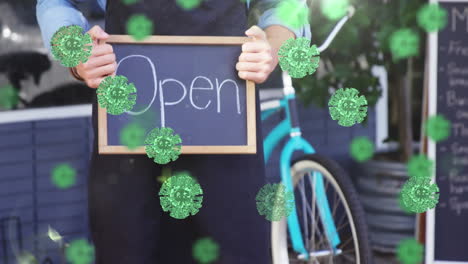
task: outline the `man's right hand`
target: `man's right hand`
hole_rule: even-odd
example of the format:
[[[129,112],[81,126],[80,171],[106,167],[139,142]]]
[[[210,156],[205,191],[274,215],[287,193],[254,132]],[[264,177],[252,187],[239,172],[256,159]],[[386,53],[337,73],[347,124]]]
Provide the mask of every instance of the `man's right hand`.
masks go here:
[[[101,43],[101,41],[105,40],[110,36],[102,29],[96,25],[88,31],[93,40],[93,46],[91,55],[87,62],[77,65],[75,69],[78,74],[85,82],[90,88],[97,88],[103,79],[108,76],[115,74],[117,64],[116,61],[116,57],[114,53],[111,45]]]

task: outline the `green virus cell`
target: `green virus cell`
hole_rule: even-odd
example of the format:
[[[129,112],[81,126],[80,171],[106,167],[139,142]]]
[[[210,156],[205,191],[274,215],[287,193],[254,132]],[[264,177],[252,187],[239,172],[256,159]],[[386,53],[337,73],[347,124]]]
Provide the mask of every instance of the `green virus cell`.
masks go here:
[[[408,174],[410,177],[419,178],[431,178],[433,174],[434,168],[434,162],[426,157],[425,155],[416,155],[411,157],[407,164],[407,168]]]
[[[148,19],[145,15],[139,14],[138,15],[134,15],[129,18],[126,25],[127,29],[127,33],[132,36],[135,40],[140,41],[141,41],[153,34],[153,25],[152,21]]]
[[[17,106],[19,99],[18,90],[13,87],[13,86],[9,84],[1,87],[0,88],[0,108],[2,109],[9,110],[14,108]]]
[[[197,7],[201,4],[202,0],[176,0],[176,4],[180,7],[185,10],[191,10]]]
[[[390,39],[390,49],[394,60],[397,60],[419,55],[420,36],[416,32],[411,29],[407,28],[403,28],[396,31],[391,34]]]
[[[172,176],[172,169],[169,167],[164,167],[162,170],[162,175],[158,177],[157,176],[157,180],[161,183],[164,183],[166,180]]]
[[[364,95],[359,96],[359,91],[354,88],[341,88],[336,91],[331,98],[328,104],[329,108],[330,114],[333,120],[338,120],[338,124],[342,126],[348,127],[352,126],[357,123],[361,123],[367,115],[367,101]]]
[[[72,186],[76,183],[76,170],[69,165],[69,164],[64,163],[56,165],[52,170],[51,177],[51,179],[53,184],[58,188],[62,189],[66,189]]]
[[[128,81],[125,76],[118,75],[116,76],[109,76],[104,79],[101,83],[96,91],[98,99],[98,102],[101,107],[106,108],[107,113],[114,115],[119,115],[123,113],[132,109],[136,102],[136,88],[133,83],[127,83]]]
[[[129,120],[129,122],[134,123],[136,123],[147,131],[151,130],[155,127],[159,127],[161,126],[160,115],[159,111],[154,109],[146,109],[147,107],[146,105],[144,106],[138,104],[138,101],[133,108],[132,110],[134,113],[138,113],[140,114],[128,116]]]
[[[123,4],[128,5],[132,5],[137,3],[141,1],[139,0],[121,0]]]
[[[195,215],[202,206],[203,194],[202,188],[190,174],[186,172],[179,172],[169,178],[163,183],[159,192],[161,208],[166,212],[170,212],[170,216],[176,219],[183,219],[191,215]]]
[[[401,191],[398,196],[398,205],[401,210],[407,214],[414,214],[406,205],[403,201],[403,197]]]
[[[427,32],[435,32],[441,30],[447,26],[448,22],[448,11],[436,3],[432,4],[426,4],[422,7],[420,9],[417,14],[417,21],[420,27],[421,27]]]
[[[341,18],[346,15],[349,5],[350,5],[349,0],[322,0],[320,5],[321,9],[321,11],[328,19],[332,20],[336,20]]]
[[[291,39],[285,41],[278,51],[279,63],[282,70],[288,72],[289,75],[294,78],[301,78],[309,74],[313,74],[319,66],[320,56],[319,58],[320,53],[315,45],[310,46],[310,41],[306,38]]]
[[[35,256],[31,253],[26,251],[22,251],[16,256],[17,264],[37,264],[39,263]]]
[[[153,158],[156,163],[161,164],[166,164],[173,161],[177,160],[181,152],[181,145],[182,141],[179,135],[174,133],[172,129],[168,127],[161,128],[156,128],[152,129],[146,138],[145,143],[146,147],[145,148],[147,154],[149,158]]]
[[[68,247],[66,248],[65,253],[67,261],[71,263],[72,264],[89,264],[93,263],[95,256],[95,252],[94,247],[90,244],[89,244],[87,240],[83,239],[78,239],[73,241],[72,241]]]
[[[427,178],[410,178],[404,185],[401,191],[401,197],[404,207],[405,208],[414,213],[422,213],[430,209],[432,209],[437,205],[439,198],[439,187],[435,184],[431,183],[431,179]]]
[[[208,237],[204,237],[206,238],[201,238],[196,241],[193,245],[192,250],[192,255],[193,257],[198,263],[203,264],[207,264],[215,262],[219,257],[219,245],[212,239]]]
[[[259,214],[265,216],[266,219],[270,221],[280,221],[283,217],[287,217],[292,211],[295,205],[294,200],[294,195],[292,191],[287,191],[285,186],[282,184],[265,184],[259,191],[256,196],[256,204]]]
[[[87,33],[83,35],[83,28],[76,25],[70,26],[63,26],[52,36],[50,44],[51,46],[51,52],[55,59],[59,61],[63,66],[68,67],[74,67],[81,63],[85,63],[91,55],[92,47],[92,40],[91,36]]]
[[[353,158],[357,161],[359,162],[363,162],[369,160],[374,154],[374,144],[366,137],[358,137],[354,139],[353,140],[350,145],[350,153]]]
[[[450,135],[451,131],[451,125],[450,121],[445,118],[444,116],[439,114],[428,118],[428,119],[425,124],[424,129],[425,132],[428,137],[432,140],[436,142],[442,141],[447,139]]]
[[[396,252],[397,254],[397,259],[403,264],[417,264],[422,262],[423,260],[423,253],[424,249],[422,245],[417,241],[413,238],[407,238],[409,239],[404,239],[399,242],[397,246]]]
[[[308,24],[308,16],[309,10],[307,6],[303,5],[300,1],[292,0],[282,0],[279,4],[275,9],[276,10],[276,14],[280,21],[287,26],[297,29],[307,24]]]
[[[126,146],[128,149],[133,150],[143,145],[145,138],[146,131],[145,130],[140,124],[136,123],[131,123],[122,128],[122,129],[120,133],[120,140],[121,144]]]

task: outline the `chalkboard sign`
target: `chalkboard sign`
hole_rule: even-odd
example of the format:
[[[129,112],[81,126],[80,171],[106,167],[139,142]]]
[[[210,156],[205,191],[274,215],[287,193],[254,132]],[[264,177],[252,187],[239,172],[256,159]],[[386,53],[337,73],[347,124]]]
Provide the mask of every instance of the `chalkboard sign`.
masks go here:
[[[133,109],[120,115],[109,115],[104,108],[99,107],[99,153],[106,154],[146,153],[143,146],[131,151],[120,142],[120,133],[123,128],[133,122],[143,121],[146,132],[157,127],[170,127],[182,138],[182,154],[207,154],[256,153],[255,100],[255,87],[253,82],[242,80],[238,77],[235,65],[241,52],[241,45],[249,39],[244,37],[152,36],[143,41],[136,42],[128,35],[113,35],[106,41],[112,45],[118,65],[116,74],[125,76],[137,88],[137,100]]]
[[[446,140],[436,144],[429,142],[429,157],[436,161],[436,173],[435,180],[440,190],[439,202],[435,209],[428,211],[426,229],[426,263],[468,263],[468,1],[439,1],[440,5],[448,11],[448,25],[444,30],[430,35],[429,78],[429,115],[442,114],[452,123],[451,136]]]

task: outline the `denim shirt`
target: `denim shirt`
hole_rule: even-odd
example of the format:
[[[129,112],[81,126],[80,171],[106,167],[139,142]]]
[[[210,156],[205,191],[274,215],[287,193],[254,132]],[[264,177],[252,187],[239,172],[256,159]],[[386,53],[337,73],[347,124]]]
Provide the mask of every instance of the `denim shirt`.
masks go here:
[[[37,0],[36,13],[38,23],[42,33],[43,42],[46,48],[50,50],[50,41],[54,33],[62,26],[77,25],[82,27],[86,32],[91,28],[87,20],[80,11],[76,7],[77,2],[83,2],[89,0]],[[308,24],[298,29],[294,29],[285,25],[281,21],[277,16],[274,7],[264,11],[262,15],[259,18],[258,26],[264,29],[272,25],[280,25],[285,27],[295,34],[296,37],[302,37],[311,38],[310,26]],[[105,11],[106,0],[96,0],[101,8]],[[257,0],[260,2],[275,4],[281,0]],[[306,8],[305,0],[296,0],[301,2],[304,6]],[[246,0],[247,7],[249,8],[250,0]]]

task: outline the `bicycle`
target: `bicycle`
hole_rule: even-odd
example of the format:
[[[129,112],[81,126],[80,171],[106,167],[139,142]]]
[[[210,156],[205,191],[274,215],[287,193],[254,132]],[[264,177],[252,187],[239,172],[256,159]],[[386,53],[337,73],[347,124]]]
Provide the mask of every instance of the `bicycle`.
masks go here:
[[[285,186],[287,191],[293,191],[296,206],[287,218],[277,222],[272,222],[271,229],[271,245],[273,264],[302,263],[372,263],[367,229],[364,217],[364,213],[355,189],[345,171],[334,161],[315,153],[313,146],[302,137],[296,105],[295,91],[290,76],[283,71],[283,95],[281,99],[269,100],[261,103],[261,116],[263,122],[275,113],[282,110],[286,113],[285,118],[265,137],[264,146],[265,163],[267,163],[273,150],[281,140],[289,134],[289,138],[282,150],[280,158],[281,181]],[[318,48],[320,52],[324,51],[347,21],[354,13],[354,8],[350,7],[347,15],[340,20],[322,45]],[[291,162],[294,151],[302,151],[305,155]],[[286,234],[286,226],[289,232]]]

